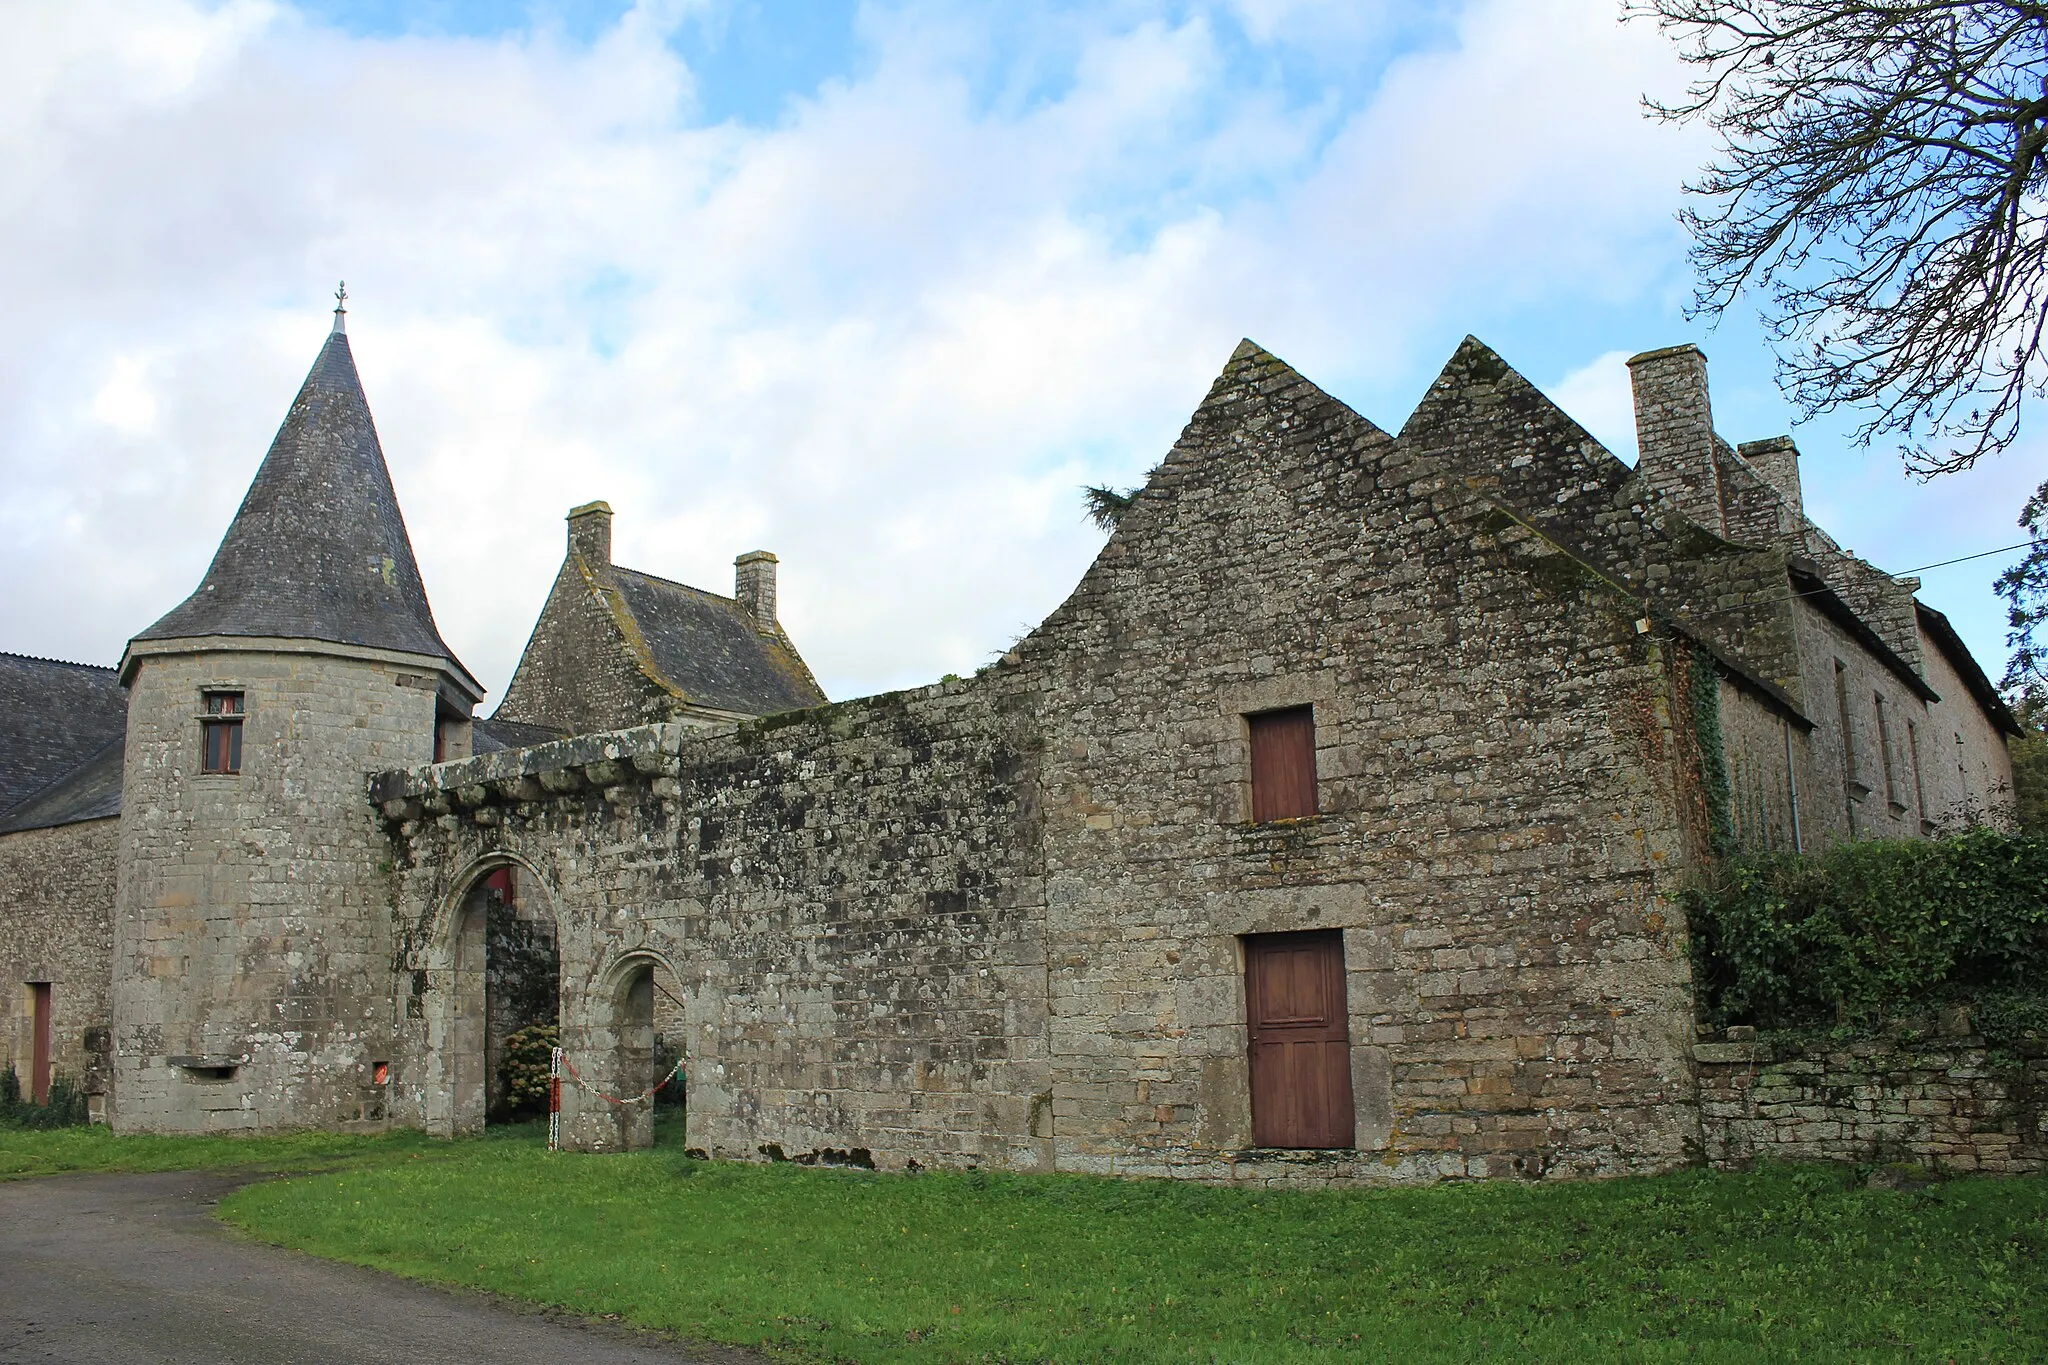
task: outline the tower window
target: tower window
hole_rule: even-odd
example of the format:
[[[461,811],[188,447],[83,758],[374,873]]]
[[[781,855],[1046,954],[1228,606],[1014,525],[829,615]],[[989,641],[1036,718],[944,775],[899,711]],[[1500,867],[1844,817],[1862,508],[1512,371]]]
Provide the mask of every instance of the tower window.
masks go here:
[[[1265,822],[1314,816],[1318,812],[1313,709],[1309,705],[1247,715],[1250,741],[1252,821]]]
[[[209,691],[203,694],[205,714],[202,718],[202,772],[210,774],[237,774],[240,770],[243,718],[243,692]]]

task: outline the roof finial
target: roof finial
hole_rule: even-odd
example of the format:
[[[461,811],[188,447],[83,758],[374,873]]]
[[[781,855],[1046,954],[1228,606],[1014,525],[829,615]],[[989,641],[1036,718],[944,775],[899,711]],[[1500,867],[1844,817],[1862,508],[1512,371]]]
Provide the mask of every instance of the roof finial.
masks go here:
[[[345,302],[347,297],[345,280],[339,283],[334,295],[336,299],[336,306],[332,334],[339,335],[345,334]]]

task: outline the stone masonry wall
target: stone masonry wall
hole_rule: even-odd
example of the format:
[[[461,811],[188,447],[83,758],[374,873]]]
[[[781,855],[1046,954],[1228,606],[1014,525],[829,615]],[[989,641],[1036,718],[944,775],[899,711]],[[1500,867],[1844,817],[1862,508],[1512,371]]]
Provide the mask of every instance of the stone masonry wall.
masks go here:
[[[145,654],[130,684],[119,881],[114,928],[114,1124],[127,1131],[197,1131],[338,1126],[383,1120],[383,1094],[372,1083],[374,1063],[393,1056],[390,848],[362,796],[362,773],[430,759],[436,706],[435,678],[407,656],[358,657],[280,643],[274,647]],[[202,693],[211,689],[240,690],[246,710],[239,775],[200,774]]]
[[[628,1073],[624,993],[635,973],[657,963],[684,1002],[677,1046],[689,1066],[689,1143],[719,1156],[1026,1167],[1049,1166],[1043,906],[1033,742],[997,686],[957,683],[766,719],[711,734],[675,724],[583,737],[385,778],[378,789],[402,871],[403,969],[419,991],[397,1079],[396,1116],[438,1132],[468,1131],[482,1116],[446,1108],[463,1010],[452,955],[451,908],[479,874],[510,861],[526,871],[525,891],[549,897],[561,954],[563,1047],[585,1083],[568,1093],[564,1123],[573,1144],[600,1149],[633,1142],[635,1133],[593,1091],[633,1094],[653,1077]]]
[[[606,731],[661,720],[677,707],[677,700],[646,675],[621,632],[615,611],[604,599],[606,565],[589,565],[573,545],[553,584],[495,718],[552,728],[573,734]]]
[[[1961,1037],[1917,1044],[1878,1039],[1820,1048],[1752,1041],[1703,1042],[1696,1046],[1705,1155],[1716,1166],[1741,1166],[1751,1161],[1910,1162],[1949,1172],[2012,1173],[2048,1169],[2048,1055],[2038,1044],[2025,1055],[1993,1053],[1978,1039]]]
[[[1488,485],[1464,477],[1469,446],[1502,465],[1550,455],[1496,389],[1505,369],[1476,355],[1452,365],[1396,441],[1247,342],[1074,596],[1016,650],[1044,723],[1053,1115],[1060,1168],[1240,1180],[1389,1180],[1636,1171],[1676,1164],[1696,1134],[1690,1071],[1691,1016],[1682,917],[1661,895],[1663,869],[1684,855],[1670,723],[1668,640],[1638,632],[1635,604],[1488,499]],[[1251,1146],[1242,935],[1307,928],[1343,931],[1359,1150],[1321,1153],[1260,1151]],[[1321,810],[1315,818],[1259,826],[1248,818],[1247,713],[1313,705]]]
[[[1810,726],[1796,723],[1785,709],[1724,678],[1719,687],[1720,721],[1731,802],[1730,813],[1738,850],[1749,853],[1795,851],[1812,838],[1810,806],[1815,789],[1810,760]]]
[[[0,1066],[14,1065],[26,1092],[33,1048],[30,982],[52,984],[52,1073],[67,1077],[93,1095],[103,1095],[107,1087],[110,964],[118,820],[99,820],[0,835],[0,886],[7,889],[0,937],[0,990],[5,992],[0,1015]]]
[[[2011,755],[2003,737],[1941,647],[1930,638],[1921,646],[1926,679],[1942,700],[1927,706],[1925,718],[1909,736],[1908,762],[1914,763],[1919,782],[1918,803],[1938,827],[1953,828],[1989,818],[1998,824],[2011,820],[2014,799]]]
[[[1916,691],[1827,614],[1803,600],[1796,605],[1806,690],[1806,712],[1815,724],[1809,737],[1811,787],[1802,793],[1802,824],[1805,851],[1817,852],[1834,843],[1852,839],[1919,837],[1943,827],[1943,775],[1930,761],[1928,705]],[[1912,749],[1920,747],[1918,784]],[[1966,694],[1957,699],[1974,708]]]
[[[685,1004],[663,1027],[690,1064],[690,1142],[720,1155],[1018,1166],[1265,1182],[1609,1174],[1677,1166],[1702,1149],[1683,917],[1667,895],[1707,843],[1686,670],[1716,668],[1740,809],[1762,843],[1788,839],[1790,786],[1816,781],[1797,677],[1747,674],[1687,638],[1683,607],[1780,591],[1782,561],[1720,545],[1692,586],[1658,583],[1653,543],[1609,529],[1641,521],[1633,478],[1486,349],[1467,342],[1399,436],[1389,436],[1247,342],[1069,600],[992,669],[966,682],[795,713],[712,733],[653,725],[385,776],[372,783],[402,876],[398,968],[405,1000],[396,1118],[451,1133],[482,1121],[459,1077],[472,1034],[453,918],[466,888],[492,867],[516,863],[549,898],[560,936],[564,1044],[581,1075],[566,1121],[579,1146],[633,1145],[645,1134],[593,1094],[629,1095],[652,1078],[634,1013],[650,963],[673,975]],[[1356,1150],[1282,1153],[1252,1146],[1244,936],[1309,928],[1343,935]],[[1298,705],[1313,708],[1318,810],[1311,818],[1251,821],[1247,716]],[[1789,607],[1768,628],[1792,639]]]
[[[961,683],[787,715],[707,737],[653,726],[386,776],[374,784],[403,874],[403,969],[416,990],[394,1114],[435,1131],[465,1131],[478,1117],[448,1109],[464,1010],[450,919],[465,887],[492,866],[515,861],[553,896],[562,952],[564,1045],[590,1086],[630,1094],[623,999],[639,963],[661,962],[683,992],[692,1144],[722,1154],[1007,1165],[1254,1181],[1399,1180],[1660,1170],[1698,1145],[1683,923],[1661,884],[1700,836],[1683,828],[1685,761],[1671,730],[1672,638],[1640,627],[1637,606],[1449,467],[1459,443],[1518,440],[1510,411],[1470,425],[1422,416],[1397,443],[1250,345],[1244,347],[1072,599],[990,672]],[[1242,935],[1311,927],[1344,933],[1358,1151],[1264,1152],[1251,1147]],[[1249,821],[1245,714],[1304,703],[1315,707],[1321,814],[1274,825]],[[632,1128],[579,1088],[567,1120],[573,1141],[594,1148],[633,1141]],[[1493,373],[1446,375],[1433,399],[1445,413],[1489,413]]]

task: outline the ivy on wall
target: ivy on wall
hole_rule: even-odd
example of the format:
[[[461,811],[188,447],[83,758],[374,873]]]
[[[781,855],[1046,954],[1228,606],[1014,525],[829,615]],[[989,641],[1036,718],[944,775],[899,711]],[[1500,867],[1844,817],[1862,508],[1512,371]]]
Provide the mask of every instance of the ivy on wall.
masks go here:
[[[2048,1033],[2048,840],[1981,828],[1947,839],[1860,842],[1839,845],[1819,857],[1770,853],[1728,859],[1718,884],[1685,892],[1699,1014],[1715,1027],[1737,1023],[1779,1028],[1872,1024],[1924,1016],[1954,1005],[1968,1005],[1980,1031],[1998,1038]]]
[[[1708,852],[1716,858],[1730,857],[1737,849],[1732,786],[1726,760],[1721,720],[1719,676],[1716,664],[1707,652],[1695,645],[1690,650],[1687,671],[1687,707],[1699,758],[1701,790],[1706,809]]]

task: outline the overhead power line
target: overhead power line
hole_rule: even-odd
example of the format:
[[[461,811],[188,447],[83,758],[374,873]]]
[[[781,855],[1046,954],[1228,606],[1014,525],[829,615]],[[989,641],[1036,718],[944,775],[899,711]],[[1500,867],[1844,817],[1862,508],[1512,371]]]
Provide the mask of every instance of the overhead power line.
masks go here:
[[[2018,549],[2025,549],[2048,544],[2048,539],[2037,539],[1937,562],[1902,571],[1898,576],[1906,576],[1930,569],[1952,565],[2005,553]]]

